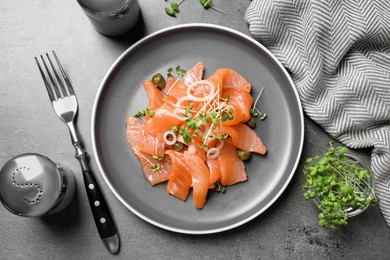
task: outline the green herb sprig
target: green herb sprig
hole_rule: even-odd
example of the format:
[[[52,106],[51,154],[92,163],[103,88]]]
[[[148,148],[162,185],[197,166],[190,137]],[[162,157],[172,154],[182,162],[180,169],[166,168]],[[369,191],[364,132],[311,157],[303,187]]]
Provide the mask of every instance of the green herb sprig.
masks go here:
[[[215,11],[219,12],[223,14],[226,14],[223,11],[213,6],[213,0],[200,0],[201,5],[206,9],[210,8],[215,10]]]
[[[176,15],[179,11],[179,7],[184,1],[185,0],[181,0],[178,2],[172,1],[169,5],[169,7],[166,7],[165,10],[166,14],[172,17],[176,17]],[[226,14],[221,10],[213,6],[213,1],[211,0],[200,0],[200,4],[201,4],[203,8],[208,9],[212,9],[222,14]],[[164,1],[167,2],[167,0]]]
[[[213,191],[223,194],[226,192],[226,187],[224,186],[219,182],[217,182],[214,187]]]
[[[304,174],[306,178],[304,186],[306,190],[303,195],[306,200],[315,199],[319,202],[318,207],[322,212],[318,215],[319,219],[318,224],[321,227],[328,228],[333,230],[342,225],[347,225],[348,221],[348,208],[359,209],[363,209],[370,205],[375,204],[378,200],[376,196],[376,192],[370,184],[370,176],[369,171],[345,154],[349,149],[343,146],[335,147],[330,141],[328,150],[322,157],[318,156],[306,159],[306,165],[304,168]]]
[[[176,74],[180,77],[184,76],[187,71],[183,69],[182,69],[180,65],[177,65],[175,68],[175,70]],[[174,70],[174,69],[170,67],[171,68],[168,68],[167,72],[167,76],[171,76]]]
[[[170,4],[170,6],[165,8],[165,11],[167,15],[174,17],[176,17],[176,13],[179,11],[179,7],[184,1],[185,0],[180,0],[182,1],[176,2],[172,1]],[[164,0],[166,1],[168,0]]]

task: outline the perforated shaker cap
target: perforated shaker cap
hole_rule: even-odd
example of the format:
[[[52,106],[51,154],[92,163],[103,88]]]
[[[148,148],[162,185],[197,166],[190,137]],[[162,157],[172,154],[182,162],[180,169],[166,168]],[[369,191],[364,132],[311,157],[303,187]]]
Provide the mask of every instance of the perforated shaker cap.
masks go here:
[[[22,216],[36,217],[45,215],[55,208],[61,198],[64,184],[64,178],[61,169],[54,162],[44,155],[33,153],[26,153],[15,157],[9,160],[3,167],[0,172],[0,199],[4,206],[10,211],[15,214]]]

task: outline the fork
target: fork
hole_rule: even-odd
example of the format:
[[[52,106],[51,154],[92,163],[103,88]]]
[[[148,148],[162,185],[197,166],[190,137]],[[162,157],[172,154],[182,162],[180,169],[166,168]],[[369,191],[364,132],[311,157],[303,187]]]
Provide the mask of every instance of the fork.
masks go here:
[[[119,249],[119,236],[114,222],[108,207],[97,182],[87,162],[87,154],[83,148],[78,132],[75,126],[75,119],[77,115],[78,107],[78,102],[75,93],[69,80],[55,52],[51,51],[54,57],[60,72],[59,74],[48,53],[46,53],[46,58],[51,68],[51,70],[42,55],[40,55],[41,61],[45,69],[45,72],[36,56],[35,60],[37,64],[47,91],[53,108],[58,117],[66,123],[70,132],[72,143],[76,151],[75,157],[79,160],[83,175],[84,184],[93,216],[101,239],[106,248],[112,253],[117,253]]]

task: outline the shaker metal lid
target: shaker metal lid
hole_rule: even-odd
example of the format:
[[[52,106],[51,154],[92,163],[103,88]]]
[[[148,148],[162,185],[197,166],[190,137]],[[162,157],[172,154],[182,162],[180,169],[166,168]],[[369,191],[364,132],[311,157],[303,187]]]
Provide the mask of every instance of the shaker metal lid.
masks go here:
[[[44,155],[33,153],[26,153],[15,157],[9,160],[3,167],[0,172],[0,199],[4,206],[10,211],[15,214],[23,216],[41,216],[49,212],[57,203],[61,195],[64,182],[62,171],[54,162]]]

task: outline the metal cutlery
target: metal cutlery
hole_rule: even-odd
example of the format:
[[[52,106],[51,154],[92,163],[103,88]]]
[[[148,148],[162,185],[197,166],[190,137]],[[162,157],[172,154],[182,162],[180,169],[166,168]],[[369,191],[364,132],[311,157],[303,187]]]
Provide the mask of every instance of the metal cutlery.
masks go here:
[[[97,182],[87,162],[87,154],[83,148],[80,138],[75,125],[75,119],[77,115],[78,107],[78,102],[75,93],[67,76],[55,52],[51,51],[57,65],[56,67],[52,61],[48,53],[46,53],[46,62],[44,57],[40,55],[42,66],[36,56],[35,59],[43,80],[53,108],[58,117],[67,124],[70,132],[72,143],[76,151],[75,157],[79,160],[81,167],[86,191],[93,216],[100,236],[106,248],[112,253],[117,253],[119,249],[119,236],[114,222],[109,209]],[[57,72],[59,68],[60,73]]]

